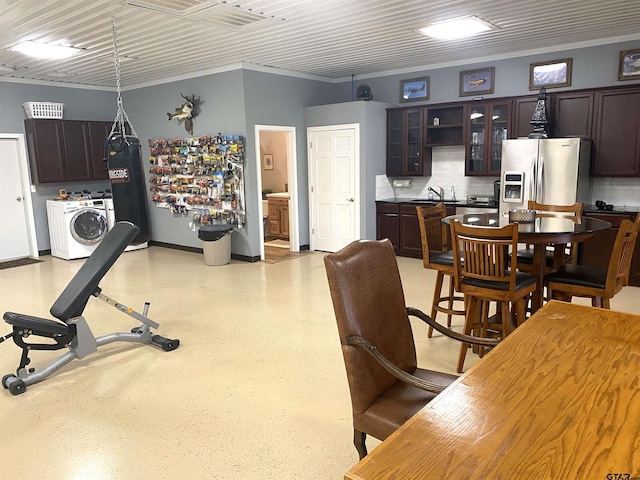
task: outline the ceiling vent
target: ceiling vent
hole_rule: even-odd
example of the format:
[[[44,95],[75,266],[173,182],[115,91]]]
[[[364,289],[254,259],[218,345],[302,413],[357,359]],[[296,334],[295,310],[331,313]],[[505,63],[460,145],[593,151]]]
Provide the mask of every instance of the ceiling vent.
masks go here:
[[[122,4],[162,14],[177,17],[192,22],[210,24],[238,29],[244,28],[265,20],[284,20],[245,8],[239,5],[229,5],[227,1],[187,0],[156,0],[152,1],[138,0],[123,0]]]

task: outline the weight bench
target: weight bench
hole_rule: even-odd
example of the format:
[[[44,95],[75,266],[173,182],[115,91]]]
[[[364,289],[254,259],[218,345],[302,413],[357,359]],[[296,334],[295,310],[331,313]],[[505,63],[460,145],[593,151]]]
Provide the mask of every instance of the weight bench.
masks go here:
[[[11,312],[4,313],[3,319],[13,327],[12,333],[0,338],[0,342],[13,338],[14,343],[22,349],[22,354],[16,374],[5,375],[2,379],[2,385],[14,395],[24,393],[27,386],[43,380],[51,375],[74,359],[81,359],[97,350],[100,346],[119,341],[145,343],[155,345],[168,352],[179,347],[179,340],[173,340],[151,333],[151,329],[157,329],[159,324],[146,317],[150,304],[146,301],[142,315],[131,308],[117,302],[102,293],[98,284],[139,231],[138,227],[129,222],[118,222],[110,231],[82,266],[52,306],[50,312],[58,321]],[[95,338],[82,314],[90,296],[95,296],[142,323],[139,327],[132,328],[130,333],[112,333]],[[30,362],[29,353],[34,350],[57,350],[67,348],[68,352],[37,372],[34,368],[26,369]],[[26,340],[33,336],[47,338],[47,343],[30,343]]]

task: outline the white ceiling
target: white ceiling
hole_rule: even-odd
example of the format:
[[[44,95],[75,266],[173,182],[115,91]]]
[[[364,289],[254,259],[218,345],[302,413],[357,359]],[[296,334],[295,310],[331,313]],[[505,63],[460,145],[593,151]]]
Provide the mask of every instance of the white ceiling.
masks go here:
[[[112,87],[116,85],[111,15],[116,23],[122,86],[141,85],[227,67],[241,63],[277,68],[330,81],[364,78],[387,72],[423,70],[438,66],[467,64],[489,58],[505,58],[522,54],[640,39],[640,4],[637,0],[385,0],[163,0],[0,0],[0,66],[13,69],[0,68],[0,75],[4,77]],[[473,14],[497,26],[497,30],[469,39],[443,43],[421,36],[415,30],[429,23]],[[69,60],[46,61],[33,59],[6,49],[25,39],[39,41],[64,42],[84,50]],[[138,4],[149,8],[134,7],[128,4]]]

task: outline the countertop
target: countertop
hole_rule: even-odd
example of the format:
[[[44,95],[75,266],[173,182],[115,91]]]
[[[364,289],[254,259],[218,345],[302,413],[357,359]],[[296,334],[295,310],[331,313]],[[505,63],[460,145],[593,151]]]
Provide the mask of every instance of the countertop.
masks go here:
[[[290,194],[287,192],[281,192],[277,193],[272,193],[266,194],[267,199],[272,198],[279,198],[288,199],[290,198]]]
[[[436,200],[432,200],[420,198],[413,199],[405,198],[395,199],[394,197],[389,199],[384,199],[376,200],[377,203],[409,204],[416,205],[434,205],[440,202]],[[465,200],[456,201],[448,200],[444,200],[445,205],[449,206],[462,207],[492,208],[498,208],[498,204],[481,204],[469,203]]]
[[[627,214],[634,215],[640,212],[640,208],[637,206],[614,206],[614,210],[603,210],[599,209],[594,205],[584,205],[584,213],[611,214]],[[411,199],[409,198],[390,198],[386,199],[375,200],[378,203],[409,204],[421,205],[435,205],[439,201],[420,198]],[[464,207],[491,208],[498,208],[498,204],[489,204],[491,205],[469,203],[464,200],[456,201],[444,200],[445,205],[449,206]]]

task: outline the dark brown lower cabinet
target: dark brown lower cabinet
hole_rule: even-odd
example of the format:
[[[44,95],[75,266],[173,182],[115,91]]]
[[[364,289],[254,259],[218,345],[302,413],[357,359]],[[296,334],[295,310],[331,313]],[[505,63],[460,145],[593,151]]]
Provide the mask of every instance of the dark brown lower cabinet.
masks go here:
[[[387,238],[392,242],[395,251],[398,256],[417,258],[422,258],[422,250],[420,229],[416,209],[416,203],[412,203],[376,202],[377,223],[376,227],[377,235],[377,239],[382,239]],[[456,208],[447,206],[447,215],[453,215]]]
[[[587,213],[586,216],[603,220],[608,222],[612,225],[610,229],[596,233],[593,238],[581,244],[579,248],[580,254],[580,264],[607,269],[609,263],[612,249],[621,223],[624,219],[634,220],[636,214],[620,212],[608,214],[604,213]],[[635,286],[640,286],[640,242],[637,242],[635,248],[630,271],[629,284]]]

